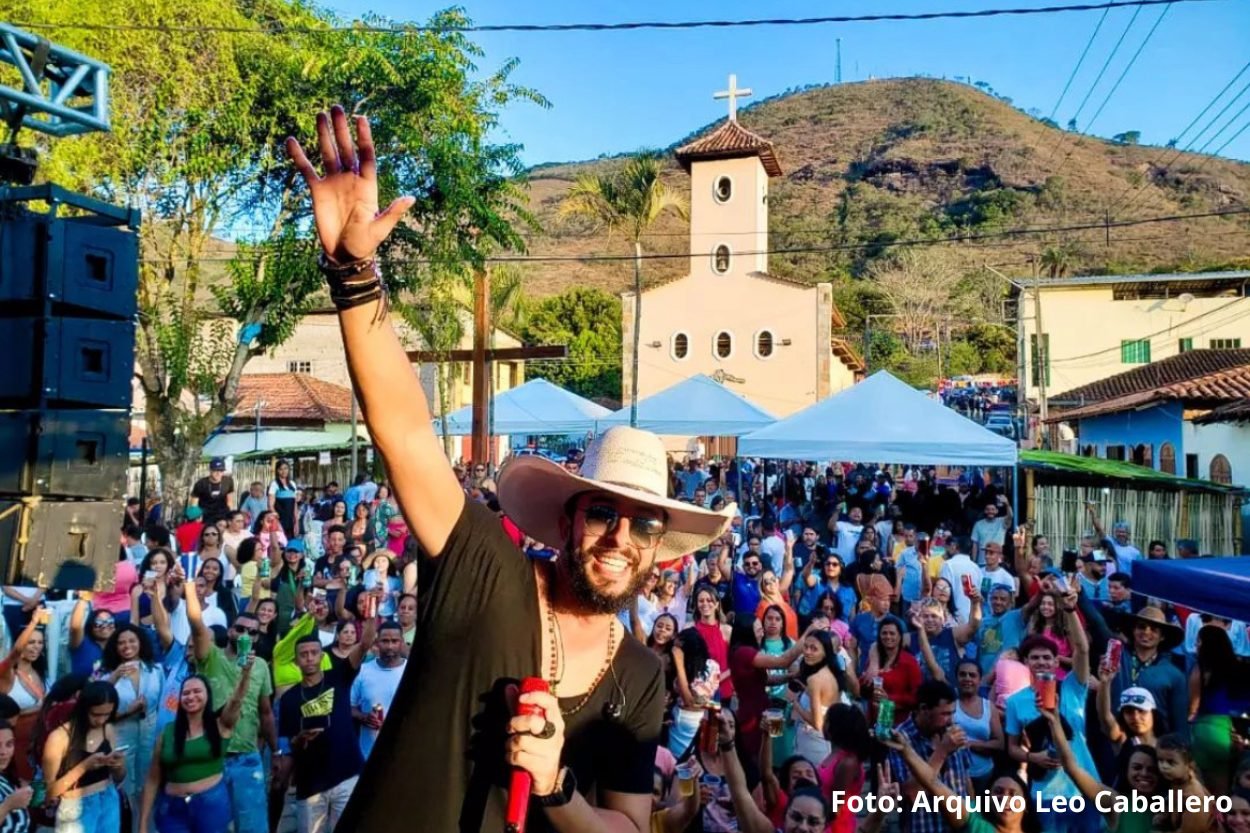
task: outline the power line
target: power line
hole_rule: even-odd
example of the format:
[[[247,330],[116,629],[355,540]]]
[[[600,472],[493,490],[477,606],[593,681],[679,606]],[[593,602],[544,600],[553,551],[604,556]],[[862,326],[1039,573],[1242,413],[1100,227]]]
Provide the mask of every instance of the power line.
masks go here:
[[[1109,101],[1144,50],[1172,6],[1167,4],[1127,64],[1086,126],[1087,131],[1091,128],[1101,114]]]
[[[1064,87],[1051,112],[1049,118],[1053,121],[1060,105],[1067,94],[1081,67],[1110,12],[1110,8],[1104,10],[1100,18],[1067,80]]]
[[[1188,214],[1169,215],[1127,220],[1108,220],[1063,226],[1027,227],[990,232],[957,235],[941,238],[915,238],[890,241],[832,245],[828,246],[806,246],[735,252],[735,256],[748,257],[760,255],[774,255],[855,251],[866,249],[888,249],[898,247],[922,247],[1056,233],[1086,231],[1102,231],[1151,224],[1250,214],[1250,207]],[[635,255],[616,255],[501,256],[485,258],[486,263],[597,262],[633,262]],[[706,252],[681,252],[677,253],[649,253],[641,255],[641,260],[673,260],[707,256]],[[420,265],[436,262],[428,259],[399,257],[390,262]],[[198,258],[196,262],[204,262],[207,258]],[[227,261],[235,259],[227,257],[220,260]]]
[[[709,28],[735,28],[773,26],[790,26],[876,22],[924,21],[942,19],[961,19],[1094,11],[1126,7],[1143,7],[1181,2],[1215,2],[1219,0],[1121,0],[1114,2],[1071,4],[1024,8],[997,8],[977,10],[954,10],[920,13],[888,13],[791,18],[771,18],[732,20],[644,21],[610,23],[502,24],[473,24],[438,26],[426,24],[411,24],[399,26],[380,26],[360,25],[319,27],[287,26],[275,21],[266,27],[228,26],[172,26],[164,24],[120,23],[116,24],[50,23],[23,21],[13,23],[17,28],[46,30],[139,31],[192,34],[210,32],[226,33],[291,34],[322,35],[338,33],[407,35],[430,32],[442,33],[543,32],[592,32],[645,30],[679,30]]]
[[[1246,296],[1238,296],[1228,303],[1199,314],[1195,316],[1146,335],[1140,337],[1136,340],[1147,340],[1176,330],[1199,320],[1226,310],[1238,303],[1247,300]],[[1108,348],[1080,355],[1051,360],[1052,364],[1067,363],[1098,356],[1121,349],[1119,344]],[[1234,320],[1250,313],[1248,311],[1229,320]]]
[[[1114,45],[1078,107],[1070,122],[1074,131],[1078,126],[1077,120],[1102,79],[1139,15],[1142,8],[1138,7],[1134,12],[1127,25]],[[1068,136],[1065,132],[1060,135],[1054,147],[1043,164],[1048,164]],[[1071,156],[1073,151],[1079,144],[1079,138],[1074,141],[1072,150],[1067,153],[1052,174],[1056,176]]]
[[[1250,108],[1250,100],[1241,109],[1224,124],[1224,126],[1217,130],[1197,152],[1204,153],[1209,146],[1243,114]],[[1227,145],[1227,143],[1221,146],[1220,150]]]
[[[1198,139],[1222,113],[1226,111],[1227,107],[1202,129],[1185,148],[1180,148],[1180,142],[1185,136],[1216,104],[1224,95],[1250,68],[1249,60],[1227,83],[1180,132],[1172,141],[1173,146],[1170,158],[1163,162],[1150,161],[1152,167],[1161,168],[1165,171]],[[1134,193],[1123,206],[1125,211],[1133,205],[1144,191],[1145,186],[1150,183],[1147,179],[1137,186],[1129,185],[1116,199],[1109,211],[1117,211],[1120,204],[1130,192]],[[1250,86],[1249,82],[1231,101],[1236,101]]]

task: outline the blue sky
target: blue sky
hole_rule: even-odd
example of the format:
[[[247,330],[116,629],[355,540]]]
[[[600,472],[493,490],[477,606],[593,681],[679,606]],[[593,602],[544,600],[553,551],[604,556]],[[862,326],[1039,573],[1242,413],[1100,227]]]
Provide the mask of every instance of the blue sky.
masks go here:
[[[522,60],[514,79],[541,91],[554,104],[549,111],[526,105],[509,109],[502,122],[510,138],[525,145],[524,162],[564,161],[669,144],[695,128],[725,115],[725,105],[710,98],[732,72],[760,98],[797,86],[834,81],[836,39],[841,38],[843,81],[922,74],[985,81],[1020,107],[1050,114],[1102,11],[1016,17],[756,28],[586,33],[482,33],[473,37],[486,51],[483,69],[493,68],[510,55]],[[1088,121],[1164,7],[1144,7],[1079,120],[1079,128],[1104,136],[1140,129],[1143,143],[1164,144],[1182,130],[1250,58],[1250,1],[1214,0],[1174,4],[1095,124]],[[761,18],[1053,5],[1045,0],[844,0],[817,2],[670,2],[592,3],[549,0],[540,3],[464,0],[468,12],[478,24]],[[1070,119],[1133,13],[1133,9],[1113,9],[1055,118],[1062,124]],[[348,18],[367,10],[397,19],[421,20],[446,5],[378,0],[365,7],[336,0],[330,5]],[[1250,161],[1250,129],[1224,150],[1222,155]],[[1248,71],[1203,120],[1215,114],[1250,78]],[[1248,110],[1208,150],[1214,150],[1250,119]],[[1217,128],[1250,102],[1249,91],[1216,123]]]

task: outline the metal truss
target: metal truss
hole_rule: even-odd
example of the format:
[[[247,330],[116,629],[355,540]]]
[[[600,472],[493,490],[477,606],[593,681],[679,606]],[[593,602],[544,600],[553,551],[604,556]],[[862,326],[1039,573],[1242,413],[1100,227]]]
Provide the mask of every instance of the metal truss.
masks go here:
[[[0,121],[8,123],[12,132],[22,127],[57,137],[110,129],[109,110],[109,69],[107,65],[6,24],[0,22],[0,60],[16,68],[22,79],[22,89],[0,85]]]

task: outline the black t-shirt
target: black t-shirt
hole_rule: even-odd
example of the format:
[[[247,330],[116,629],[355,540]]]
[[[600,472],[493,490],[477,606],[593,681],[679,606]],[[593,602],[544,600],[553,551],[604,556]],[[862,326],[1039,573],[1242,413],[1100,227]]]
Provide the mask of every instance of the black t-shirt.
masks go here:
[[[379,737],[369,757],[361,782],[381,784],[401,772],[404,789],[356,790],[336,830],[342,833],[421,833],[497,833],[503,829],[509,774],[504,755],[508,710],[504,697],[506,686],[528,676],[541,676],[539,606],[533,565],[512,545],[495,515],[477,502],[467,501],[440,557],[432,562],[434,577],[421,614],[407,667]],[[594,789],[636,794],[650,793],[663,709],[663,677],[657,656],[630,636],[622,640],[614,661],[615,674],[608,673],[579,711],[566,717],[563,763],[573,769],[579,790],[588,795]],[[541,810],[533,806],[526,825],[531,832],[551,830]],[[604,709],[610,701],[624,707],[619,720],[607,720]],[[562,708],[573,708],[582,698],[561,698]]]
[[[292,740],[302,730],[321,729],[325,730],[303,750],[293,750],[294,776],[297,798],[303,799],[329,789],[362,772],[363,762],[350,706],[352,678],[332,669],[323,674],[322,681],[315,686],[297,685],[284,693],[279,702],[279,735]]]
[[[191,491],[191,495],[198,499],[198,505],[202,509],[204,523],[211,524],[218,520],[228,518],[230,510],[227,504],[227,496],[235,491],[232,478],[228,475],[224,475],[219,483],[213,483],[209,477],[202,478],[196,482]]]

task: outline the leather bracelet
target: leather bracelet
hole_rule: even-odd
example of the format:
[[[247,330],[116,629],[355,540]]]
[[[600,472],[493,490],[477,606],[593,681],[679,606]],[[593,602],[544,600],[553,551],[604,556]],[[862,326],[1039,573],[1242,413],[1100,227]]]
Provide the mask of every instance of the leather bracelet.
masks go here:
[[[731,739],[727,741],[722,740],[718,741],[718,746],[719,750],[724,751],[729,751],[735,747],[735,741]]]
[[[342,280],[368,272],[376,273],[376,259],[371,257],[342,264],[332,261],[323,250],[318,257],[318,269],[328,278]]]

